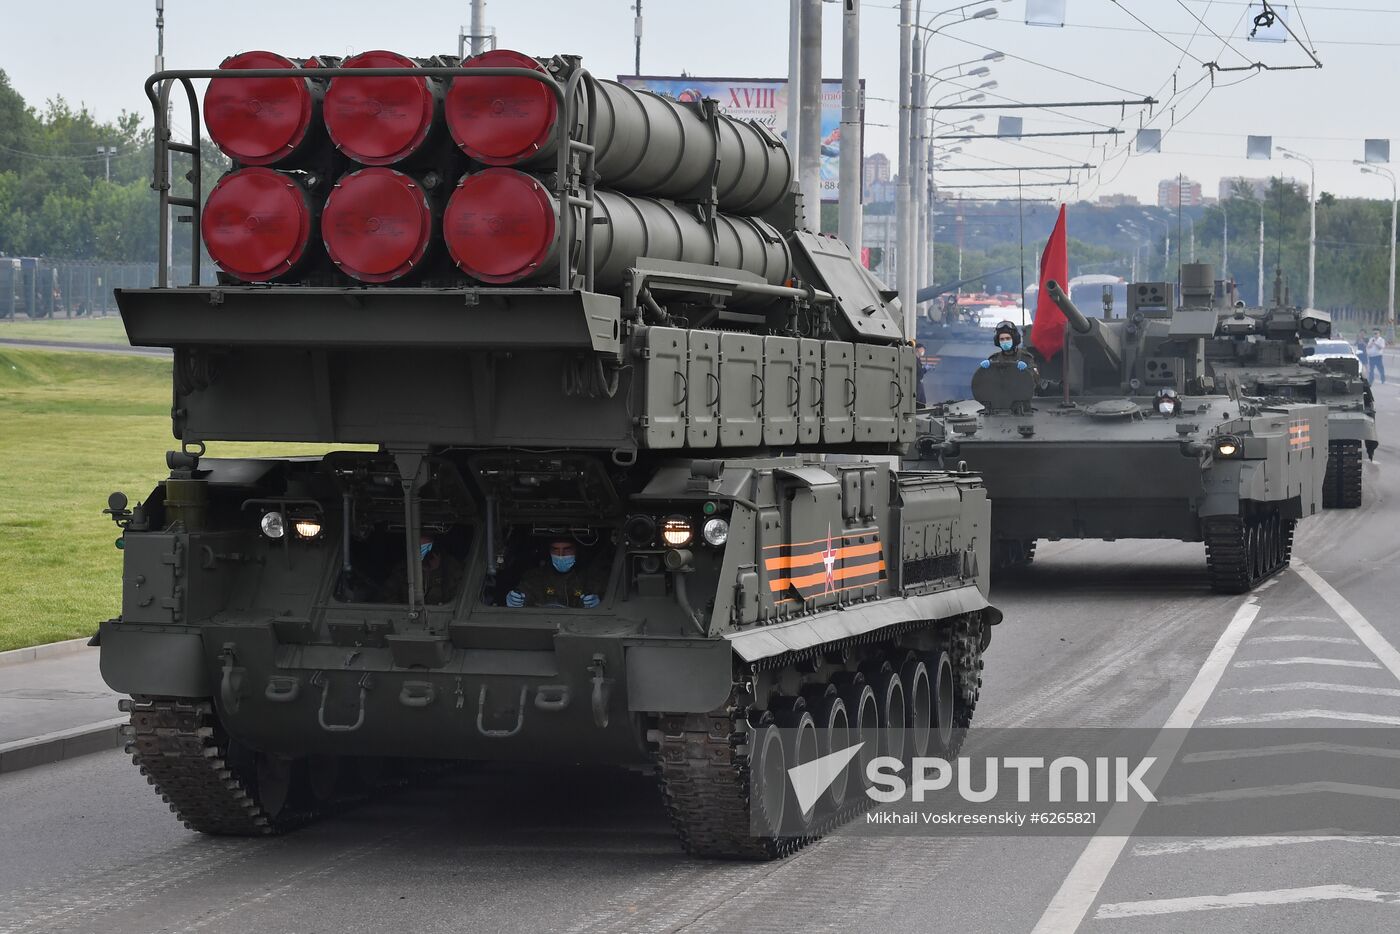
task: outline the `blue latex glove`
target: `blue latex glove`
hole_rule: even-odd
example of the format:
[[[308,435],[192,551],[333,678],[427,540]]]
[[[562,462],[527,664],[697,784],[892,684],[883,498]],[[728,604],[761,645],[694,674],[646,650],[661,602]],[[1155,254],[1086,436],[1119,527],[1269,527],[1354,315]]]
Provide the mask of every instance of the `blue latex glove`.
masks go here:
[[[508,607],[520,608],[525,606],[525,595],[521,592],[512,590],[507,594],[506,603]]]
[[[980,362],[979,367],[983,369],[987,369],[990,368],[991,364],[989,359],[985,359]]]
[[[1016,367],[1018,371],[1025,371],[1028,367],[1027,363],[1023,360],[1017,362],[1017,367]]]
[[[595,594],[584,594],[581,599],[581,603],[583,607],[589,609],[596,608],[600,602],[599,596]]]

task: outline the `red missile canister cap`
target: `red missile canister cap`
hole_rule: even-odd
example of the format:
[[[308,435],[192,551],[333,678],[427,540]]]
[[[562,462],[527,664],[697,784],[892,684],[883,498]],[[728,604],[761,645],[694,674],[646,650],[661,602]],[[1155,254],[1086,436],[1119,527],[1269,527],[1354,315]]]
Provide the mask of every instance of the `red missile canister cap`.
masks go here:
[[[432,214],[422,187],[411,177],[388,168],[372,167],[343,176],[335,185],[322,212],[321,223],[322,237],[330,258],[345,273],[363,282],[378,283],[392,281],[410,272],[423,257],[432,236]]]
[[[555,242],[557,225],[553,200],[540,181],[514,169],[492,168],[468,176],[461,181],[451,197],[444,215],[444,236],[452,259],[468,275],[487,283],[509,283],[529,276],[536,272]]]
[[[229,158],[248,165],[268,165],[290,154],[305,138],[312,119],[312,95],[303,78],[265,78],[217,79],[209,81],[204,98],[204,118],[210,137]],[[220,69],[296,68],[297,64],[285,57],[268,51],[251,51],[225,59]]]
[[[201,216],[201,235],[211,258],[226,272],[244,281],[267,281],[291,269],[304,255],[310,239],[312,219],[306,195],[292,179],[272,169],[253,167],[236,171],[222,177],[210,193]]]
[[[477,161],[490,165],[512,165],[533,157],[548,141],[557,121],[558,107],[554,93],[543,83],[525,77],[455,77],[447,95],[445,110],[449,131],[460,148]],[[499,49],[482,53],[463,62],[463,67],[510,67],[527,68],[543,72],[544,68],[533,58],[512,50]]]
[[[425,77],[340,77],[332,80],[323,103],[324,121],[333,141],[348,157],[368,165],[388,165],[412,155],[422,144],[432,126],[434,115],[433,96]],[[340,63],[343,68],[417,67],[412,59],[394,52],[375,50],[353,56]]]

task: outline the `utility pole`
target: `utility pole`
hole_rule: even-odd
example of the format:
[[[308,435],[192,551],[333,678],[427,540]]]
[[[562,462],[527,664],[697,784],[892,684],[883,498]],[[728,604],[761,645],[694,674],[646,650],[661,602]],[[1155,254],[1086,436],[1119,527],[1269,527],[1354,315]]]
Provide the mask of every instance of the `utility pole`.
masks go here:
[[[1228,210],[1224,199],[1221,203],[1223,222],[1222,251],[1222,278],[1229,279],[1228,254]]]
[[[843,0],[842,103],[840,130],[840,155],[838,232],[840,237],[855,254],[859,262],[863,234],[861,153],[863,133],[859,75],[860,6],[858,0]]]
[[[1291,159],[1303,162],[1309,167],[1310,173],[1309,199],[1310,209],[1309,266],[1307,308],[1315,307],[1316,212],[1317,199],[1316,195],[1315,164],[1312,159],[1298,152],[1279,146],[1278,150],[1282,153],[1285,159]]]
[[[636,14],[634,22],[635,55],[634,70],[634,75],[641,76],[641,51],[643,31],[642,0],[636,0],[634,8]]]
[[[821,232],[821,186],[820,175],[821,153],[822,27],[822,0],[804,0],[800,33],[801,39],[800,74],[801,96],[798,159],[798,173],[807,219],[807,227],[814,232]]]
[[[790,4],[787,97],[787,145],[792,157],[793,171],[797,172],[797,158],[800,142],[801,62],[801,23],[804,0],[789,0]]]
[[[1265,233],[1264,221],[1265,203],[1261,198],[1259,202],[1260,214],[1258,236],[1258,267],[1257,271],[1258,279],[1257,306],[1263,308],[1264,300],[1264,267]]]
[[[923,139],[927,113],[924,104],[926,86],[923,65],[925,55],[923,38],[917,28],[911,42],[910,130],[909,141],[911,186],[910,197],[911,264],[912,274],[911,302],[918,316],[917,290],[927,283],[925,245],[928,233],[924,207],[925,177],[925,148]]]
[[[167,207],[163,221],[165,225],[166,281],[168,285],[174,285],[173,226],[173,208]],[[155,0],[157,40],[157,51],[154,64],[156,73],[165,69],[164,57],[164,8],[165,0]],[[173,155],[167,148],[166,167],[166,183],[173,187]],[[165,125],[168,143],[170,134],[171,120],[170,106],[167,106]],[[200,127],[191,127],[192,134],[200,133]]]
[[[915,333],[915,296],[910,194],[911,172],[911,120],[913,0],[900,0],[899,112],[898,129],[899,151],[899,178],[896,190],[896,200],[898,233],[897,254],[898,266],[896,287],[901,300],[906,339],[913,340]]]
[[[110,171],[110,165],[111,157],[117,153],[116,147],[112,146],[98,146],[96,149],[97,154],[105,157],[105,181],[111,182]]]

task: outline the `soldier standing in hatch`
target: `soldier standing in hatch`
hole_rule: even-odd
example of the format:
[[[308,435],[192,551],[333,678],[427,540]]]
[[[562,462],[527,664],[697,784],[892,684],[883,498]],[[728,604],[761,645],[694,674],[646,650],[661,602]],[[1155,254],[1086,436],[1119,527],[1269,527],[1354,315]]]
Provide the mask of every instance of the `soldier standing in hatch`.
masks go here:
[[[601,588],[591,567],[579,564],[576,544],[569,539],[555,539],[550,546],[550,563],[530,570],[523,574],[516,588],[507,594],[506,602],[509,607],[542,606],[555,606],[591,609],[599,606],[600,600],[598,593]]]
[[[979,365],[983,370],[996,366],[1013,367],[1020,371],[1030,370],[1038,379],[1038,371],[1033,357],[1021,347],[1021,338],[1020,331],[1014,323],[1007,319],[997,324],[994,333],[994,343],[999,349]]]

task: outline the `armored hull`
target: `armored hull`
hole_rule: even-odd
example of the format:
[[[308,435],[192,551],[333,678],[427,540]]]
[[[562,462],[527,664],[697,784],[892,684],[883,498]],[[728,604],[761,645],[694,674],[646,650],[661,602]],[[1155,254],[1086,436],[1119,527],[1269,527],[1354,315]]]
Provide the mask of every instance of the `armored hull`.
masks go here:
[[[1205,542],[1212,587],[1221,592],[1242,593],[1288,564],[1295,522],[1320,509],[1328,447],[1327,407],[1279,400],[1276,405],[1219,394],[1205,368],[1204,340],[1214,334],[1216,314],[1198,282],[1210,280],[1209,267],[1186,267],[1187,294],[1203,303],[1171,309],[1165,282],[1130,285],[1127,317],[1087,319],[1053,281],[1047,287],[1066,319],[1067,339],[1058,359],[1045,366],[1059,381],[1044,376],[1020,358],[1002,354],[978,367],[971,383],[972,400],[933,408],[917,451],[922,463],[960,463],[983,475],[993,502],[993,560],[1002,569],[1030,562],[1037,540],[1069,538],[1158,538]]]
[[[982,475],[991,495],[994,560],[1007,567],[1030,560],[1036,540],[1140,538],[1206,542],[1213,587],[1229,593],[1247,589],[1287,564],[1294,523],[1320,509],[1327,428],[1325,407],[1310,404],[1248,409],[1225,397],[1183,397],[1182,414],[1169,418],[1153,412],[1151,397],[1105,399],[1079,396],[1067,406],[1053,398],[1039,398],[1022,414],[988,412],[976,401],[947,406],[942,416],[949,430],[939,449],[945,460],[958,460]],[[1243,534],[1247,548],[1261,553],[1224,556],[1229,540]],[[1221,456],[1221,444],[1235,444],[1230,456]],[[1263,541],[1258,530],[1275,534],[1274,541]]]
[[[1329,439],[1323,502],[1327,508],[1357,508],[1363,503],[1362,456],[1373,457],[1378,444],[1373,395],[1356,359],[1310,360],[1310,342],[1330,336],[1331,322],[1326,313],[1300,310],[1283,305],[1281,293],[1270,309],[1237,307],[1221,315],[1215,338],[1207,346],[1207,364],[1219,385],[1233,397],[1255,401],[1320,403],[1327,407]]]
[[[481,282],[473,265],[350,287],[315,276],[261,286],[233,282],[117,293],[131,343],[174,349],[171,476],[134,508],[118,493],[109,502],[124,559],[122,614],[100,626],[103,678],[131,699],[131,754],[181,819],[203,833],[262,834],[292,829],[406,763],[423,759],[607,764],[655,769],[680,841],[695,855],[763,859],[787,854],[865,807],[856,775],[814,804],[797,800],[785,770],[883,728],[906,731],[909,752],[956,748],[977,704],[983,652],[1000,613],[986,601],[990,509],[981,479],[967,471],[892,470],[888,460],[914,439],[914,351],[902,337],[898,306],[841,243],[800,230],[795,194],[769,220],[744,224],[765,240],[760,264],[750,250],[727,266],[721,249],[695,263],[620,226],[622,195],[594,191],[593,144],[570,135],[602,118],[572,111],[598,99],[575,58],[520,62],[373,70],[374,78],[455,82],[510,80],[540,86],[565,112],[546,123],[559,173],[528,175],[535,162],[517,159],[526,205],[474,203],[473,255],[548,257],[548,268],[519,285]],[[206,456],[206,444],[227,440],[369,445],[320,457],[225,460]],[[703,203],[651,202],[655,217],[680,216],[721,244],[718,188]],[[650,113],[686,109],[694,132],[738,133],[707,105],[640,100]],[[225,78],[351,81],[366,73],[323,68],[223,73]],[[726,168],[730,190],[768,189],[776,162]],[[365,225],[352,239],[372,261],[383,225]],[[483,147],[498,128],[456,125],[451,134]],[[670,183],[628,199],[684,195]]]

